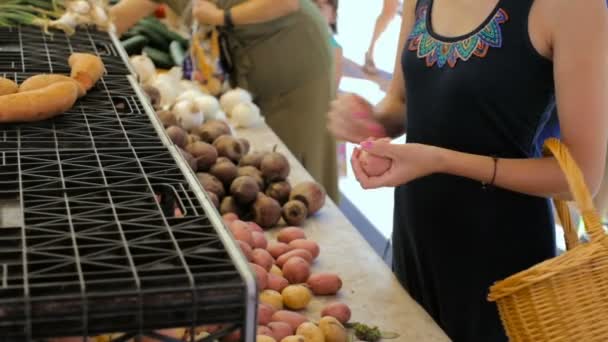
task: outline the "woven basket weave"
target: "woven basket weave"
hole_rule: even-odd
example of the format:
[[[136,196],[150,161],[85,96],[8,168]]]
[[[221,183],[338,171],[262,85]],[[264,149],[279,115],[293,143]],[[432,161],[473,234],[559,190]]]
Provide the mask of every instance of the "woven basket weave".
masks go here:
[[[550,138],[545,143],[545,148],[555,157],[566,176],[574,199],[582,215],[590,239],[590,243],[580,243],[565,202],[555,201],[556,208],[563,226],[568,251],[561,255],[534,266],[497,283],[491,287],[488,299],[497,303],[500,316],[510,341],[519,342],[608,342],[608,237],[603,229],[599,215],[594,208],[592,199],[586,186],[581,172],[566,148],[556,139]]]

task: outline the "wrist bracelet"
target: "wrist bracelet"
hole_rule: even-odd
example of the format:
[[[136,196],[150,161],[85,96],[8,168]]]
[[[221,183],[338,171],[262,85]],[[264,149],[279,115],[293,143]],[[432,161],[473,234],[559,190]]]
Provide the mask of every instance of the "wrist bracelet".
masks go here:
[[[487,190],[488,186],[493,186],[495,182],[497,173],[497,169],[498,159],[496,156],[491,156],[491,157],[493,161],[494,168],[493,169],[493,173],[490,183],[482,182],[482,188]]]

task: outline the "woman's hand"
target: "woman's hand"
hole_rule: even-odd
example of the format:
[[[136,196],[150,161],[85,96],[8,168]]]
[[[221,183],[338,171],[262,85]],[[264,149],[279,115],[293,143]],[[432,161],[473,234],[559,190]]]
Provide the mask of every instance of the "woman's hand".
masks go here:
[[[200,24],[218,26],[223,25],[224,17],[223,10],[219,9],[216,4],[207,0],[194,0],[193,12],[193,16]]]
[[[360,96],[353,94],[340,94],[337,99],[332,102],[330,111],[328,115],[328,128],[333,135],[338,139],[354,143],[358,143],[370,137],[375,137],[377,138],[386,137],[386,133],[384,127],[374,117],[372,105]]]
[[[356,178],[364,189],[370,189],[382,187],[395,187],[409,182],[416,179],[441,171],[440,149],[433,146],[412,143],[408,144],[391,144],[390,139],[381,139],[376,141],[368,140],[361,143],[361,148],[356,148],[351,158],[351,162]],[[366,174],[359,159],[363,151],[378,157],[390,159],[391,163],[387,171],[380,175],[375,177],[371,177]]]

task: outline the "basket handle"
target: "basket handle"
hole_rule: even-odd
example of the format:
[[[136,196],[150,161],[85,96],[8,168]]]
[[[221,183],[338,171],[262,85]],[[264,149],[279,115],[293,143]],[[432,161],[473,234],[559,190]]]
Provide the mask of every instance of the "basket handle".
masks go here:
[[[592,240],[599,239],[605,236],[604,230],[599,215],[594,206],[591,194],[590,194],[581,171],[565,145],[555,138],[548,138],[544,144],[544,148],[554,156],[565,175],[572,195],[585,223],[585,228]],[[575,248],[579,243],[577,233],[569,212],[567,202],[562,200],[554,200],[555,206],[560,220],[563,226],[567,249]]]

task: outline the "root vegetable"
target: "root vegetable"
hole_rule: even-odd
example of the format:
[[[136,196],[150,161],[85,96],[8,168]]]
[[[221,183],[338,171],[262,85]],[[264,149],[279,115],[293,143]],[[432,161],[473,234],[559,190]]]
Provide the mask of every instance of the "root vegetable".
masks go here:
[[[347,342],[348,338],[346,330],[342,324],[335,318],[330,316],[324,316],[319,322],[319,327],[322,331],[326,342]]]
[[[277,291],[267,289],[263,291],[262,291],[259,296],[259,301],[262,303],[269,305],[275,309],[276,310],[282,310],[283,308],[283,300],[281,294]],[[276,314],[276,312],[272,316],[272,321],[274,321],[274,318]]]
[[[78,87],[72,82],[59,82],[40,89],[0,96],[0,123],[31,122],[49,119],[61,114],[73,107],[78,97]]]
[[[139,79],[139,83],[146,85],[152,81],[153,81],[156,75],[156,69],[154,64],[150,58],[144,55],[138,55],[130,58],[130,62]]]
[[[252,258],[252,249],[247,243],[243,241],[237,240],[238,244],[246,259],[251,262],[253,261]]]
[[[222,183],[214,176],[210,174],[206,173],[197,173],[197,177],[204,190],[208,192],[212,192],[216,194],[219,198],[223,198],[225,194],[225,190]]]
[[[262,334],[258,334],[256,337],[256,342],[277,342],[274,338],[267,335]]]
[[[290,248],[294,249],[304,249],[310,252],[313,258],[313,260],[317,258],[320,254],[320,250],[319,246],[316,242],[308,240],[302,239],[297,239],[292,241],[288,244]]]
[[[187,141],[187,132],[180,127],[176,126],[170,126],[165,130],[167,135],[172,142],[177,146],[181,148],[185,148]]]
[[[246,242],[249,246],[253,246],[253,238],[251,232],[247,227],[246,223],[240,220],[236,220],[230,224],[229,229],[233,234],[236,240]],[[252,256],[253,258],[253,253]]]
[[[244,211],[243,209],[236,201],[232,196],[227,196],[222,199],[220,206],[220,212],[223,216],[224,215],[232,213],[239,217],[243,217]]]
[[[166,110],[161,110],[157,112],[159,119],[165,128],[166,127],[175,126],[177,125],[177,121],[174,115],[170,111]]]
[[[274,264],[274,258],[264,249],[257,248],[252,250],[252,261],[256,264],[262,267],[267,271],[271,271],[270,270]]]
[[[342,285],[342,281],[338,275],[333,273],[317,273],[312,275],[308,278],[307,283],[315,295],[334,295],[341,289]]]
[[[198,164],[196,160],[191,154],[184,150],[180,148],[179,147],[179,151],[183,157],[186,162],[194,172],[196,172],[198,167]]]
[[[272,269],[271,267],[271,271],[268,275],[267,288],[270,289],[280,292],[284,290],[289,284],[289,282],[281,275],[277,275],[273,273],[272,274]]]
[[[246,128],[254,126],[260,122],[262,118],[259,107],[254,104],[250,102],[245,103],[240,103],[235,106],[230,114],[232,121],[237,128]]]
[[[198,135],[188,134],[187,138],[187,142],[186,146],[192,144],[196,143],[201,141],[199,136]]]
[[[249,222],[246,222],[249,228],[252,232],[255,232],[264,233],[264,231],[259,225],[254,222],[253,222],[247,221]],[[264,248],[266,248],[265,246]]]
[[[335,302],[327,305],[322,309],[321,313],[321,317],[330,316],[336,318],[340,323],[345,324],[350,320],[351,316],[351,311],[349,307],[343,303]]]
[[[264,179],[268,182],[275,182],[284,181],[288,177],[290,170],[290,166],[288,161],[286,157],[282,154],[278,152],[272,152],[265,155],[261,160],[260,169],[263,175]]]
[[[236,178],[232,183],[230,189],[230,193],[238,203],[244,205],[249,204],[256,200],[257,197],[260,190],[258,185],[256,181],[252,177],[246,176],[242,176]]]
[[[206,95],[198,96],[194,99],[195,104],[196,104],[200,111],[202,111],[205,117],[209,119],[217,119],[217,114],[220,110],[219,102],[214,96]]]
[[[274,321],[268,324],[268,328],[271,329],[272,333],[272,337],[274,337],[277,341],[281,341],[284,338],[291,335],[295,332],[295,329],[288,323],[281,321]]]
[[[291,185],[285,181],[276,182],[269,185],[265,193],[276,200],[282,205],[283,205],[288,201],[291,190]]]
[[[192,130],[193,133],[199,135],[203,141],[211,144],[221,136],[231,134],[230,128],[225,122],[217,120],[209,120],[202,125]]]
[[[311,273],[310,269],[310,265],[305,259],[296,256],[291,258],[286,261],[282,268],[283,273],[285,278],[289,281],[290,284],[298,284],[303,283],[307,281]]]
[[[257,330],[257,334],[259,340],[259,336],[263,336],[273,338],[271,337],[272,333],[272,330],[266,326],[262,325],[258,325]],[[258,340],[257,340],[255,341],[258,342],[260,341]]]
[[[211,202],[217,210],[218,209],[220,208],[220,204],[218,196],[214,193],[210,192],[206,194],[208,195]]]
[[[279,342],[306,342],[306,340],[304,336],[298,335],[292,335],[294,336],[290,336],[286,337]]]
[[[291,311],[283,310],[279,310],[274,313],[271,318],[272,322],[284,322],[290,325],[292,329],[292,333],[302,324],[309,321],[306,317],[301,314]],[[268,326],[272,329],[271,325]]]
[[[238,140],[242,147],[243,155],[246,155],[250,150],[250,144],[248,140],[243,138],[240,138],[236,140]]]
[[[231,213],[222,214],[222,217],[224,221],[227,225],[237,220],[239,220],[239,216],[234,213],[230,212]]]
[[[101,78],[105,71],[103,62],[100,57],[91,54],[83,53],[74,53],[68,58],[68,63],[71,68],[71,72],[70,76],[79,82],[86,92],[91,89],[97,81]]]
[[[322,330],[318,326],[311,322],[305,322],[298,327],[296,331],[296,335],[300,335],[305,337],[306,342],[325,342],[325,338]]]
[[[252,166],[256,168],[257,169],[261,168],[260,167],[261,162],[266,153],[260,152],[252,152],[243,156],[240,162],[239,166]]]
[[[326,198],[326,193],[322,186],[317,183],[310,181],[306,181],[295,186],[292,190],[290,196],[290,200],[298,200],[303,202],[307,206],[308,210],[308,215],[310,216],[316,213],[324,206]]]
[[[224,157],[221,162],[217,162],[210,168],[209,172],[218,178],[228,189],[232,183],[237,176],[237,168],[232,161]]]
[[[281,207],[279,203],[275,200],[259,192],[253,205],[253,209],[254,221],[259,225],[264,228],[270,228],[275,226],[279,221],[281,217]]]
[[[198,141],[186,146],[185,150],[191,154],[197,161],[198,171],[207,171],[216,161],[218,155],[216,149],[211,145],[202,141]]]
[[[283,255],[284,254],[290,251],[291,249],[288,244],[287,244],[280,242],[270,242],[268,246],[267,245],[267,249],[272,256],[276,259]]]
[[[252,231],[252,234],[254,242],[254,247],[266,250],[268,243],[264,233],[263,233],[256,231]]]
[[[365,151],[363,151],[359,157],[360,164],[363,170],[368,176],[373,177],[379,176],[385,173],[390,167],[392,163],[390,159],[373,155]]]
[[[237,88],[229,90],[220,97],[220,104],[223,110],[230,115],[231,115],[234,108],[237,104],[251,102],[252,98],[251,94],[247,91],[241,88]]]
[[[184,129],[189,131],[195,128],[200,126],[203,122],[204,118],[202,114],[193,102],[185,100],[183,100],[176,103],[172,106],[171,110],[175,117],[179,125]]]
[[[17,92],[19,90],[19,86],[13,81],[9,79],[2,77],[0,77],[0,96],[4,95],[13,94]]]
[[[258,316],[258,324],[262,325],[266,325],[271,322],[272,315],[277,311],[271,306],[267,304],[261,303],[258,306],[258,312],[257,310]]]
[[[283,275],[282,271],[276,264],[274,265],[273,265],[269,273],[271,273],[277,276],[278,276],[282,277]]]
[[[161,107],[161,93],[158,88],[155,87],[151,85],[144,85],[142,88],[148,98],[150,102],[150,103],[154,109],[157,109]]]
[[[49,85],[61,82],[73,82],[78,88],[78,96],[81,97],[85,95],[86,93],[85,89],[78,82],[72,78],[65,75],[57,74],[38,74],[28,78],[19,85],[18,92],[25,92],[33,90],[41,89]]]
[[[310,291],[305,286],[299,285],[289,285],[283,289],[281,293],[283,298],[284,305],[288,308],[294,310],[300,310],[306,308],[312,299],[312,295]]]
[[[288,227],[280,230],[276,240],[280,241],[278,242],[289,243],[294,240],[299,239],[306,239],[306,234],[305,236],[304,230],[298,227]]]
[[[296,200],[286,202],[282,209],[282,216],[286,223],[293,226],[299,226],[303,224],[308,216],[308,211],[307,207],[303,202]]]
[[[264,188],[265,183],[261,172],[256,168],[252,166],[245,166],[243,167],[239,167],[237,171],[237,177],[244,176],[249,176],[254,178],[258,184],[261,192]]]
[[[290,259],[294,257],[298,257],[303,259],[305,260],[310,264],[312,264],[313,259],[312,255],[309,251],[302,249],[295,249],[297,250],[292,250],[282,255],[276,260],[276,264],[280,267],[283,267],[286,262]]]
[[[262,291],[266,289],[267,285],[268,274],[266,270],[262,267],[256,264],[252,263],[250,263],[250,265],[256,276],[256,282],[258,289],[258,291]]]
[[[222,135],[217,138],[213,143],[214,147],[218,150],[218,155],[231,159],[233,162],[238,163],[241,158],[243,154],[243,148],[237,139],[229,135]]]

